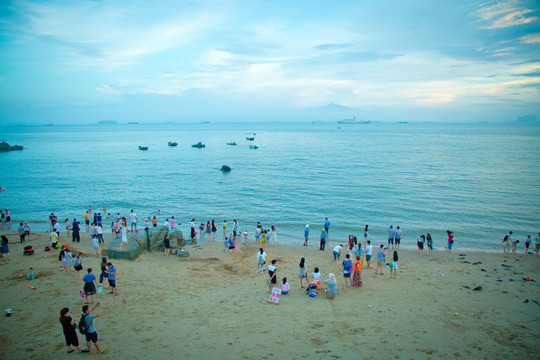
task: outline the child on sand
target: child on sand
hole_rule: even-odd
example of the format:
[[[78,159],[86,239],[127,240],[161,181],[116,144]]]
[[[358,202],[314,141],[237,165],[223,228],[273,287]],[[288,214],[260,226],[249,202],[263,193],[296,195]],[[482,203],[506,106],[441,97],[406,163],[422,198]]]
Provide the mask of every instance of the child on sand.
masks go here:
[[[275,265],[277,261],[274,258],[271,263],[272,264],[268,266],[267,271],[268,269],[269,278],[268,283],[270,292],[272,291],[272,287],[277,283],[276,278],[277,278],[276,274],[277,270],[275,266]]]
[[[532,241],[531,236],[532,235],[528,235],[526,240],[525,241],[525,254],[527,254],[529,249],[529,247]]]
[[[302,257],[299,264],[299,276],[300,280],[301,288],[303,288],[303,279],[306,279],[306,285],[308,281],[307,272],[307,267],[305,263],[305,259],[306,258]]]
[[[503,243],[505,244],[503,250],[504,253],[510,252],[510,244],[512,240],[511,238],[512,232],[511,230],[507,235],[505,235],[503,239]]]
[[[267,255],[264,251],[263,248],[260,248],[260,250],[257,254],[257,263],[259,270],[259,272],[262,272],[265,264],[265,262]]]
[[[288,278],[284,277],[281,284],[280,283],[281,294],[283,295],[287,295],[290,289],[290,285],[288,284],[287,279]]]
[[[342,263],[344,279],[345,283],[345,287],[347,287],[347,284],[348,282],[350,287],[351,285],[350,281],[352,265],[349,254],[346,254],[346,258]]]
[[[393,255],[392,260],[389,266],[390,268],[390,277],[396,279],[398,266],[397,264],[398,260],[398,255],[397,251],[394,251]]]

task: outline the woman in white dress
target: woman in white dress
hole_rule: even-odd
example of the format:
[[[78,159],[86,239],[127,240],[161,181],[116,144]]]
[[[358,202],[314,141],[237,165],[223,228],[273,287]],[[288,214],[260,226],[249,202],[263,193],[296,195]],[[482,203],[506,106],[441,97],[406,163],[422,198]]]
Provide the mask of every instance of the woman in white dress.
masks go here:
[[[281,244],[277,241],[277,234],[276,229],[274,225],[272,225],[271,228],[271,236],[273,243],[274,247],[276,244],[279,245]]]
[[[121,242],[120,247],[124,246],[123,245],[123,244],[127,244],[127,222],[125,218],[122,219],[121,232]]]

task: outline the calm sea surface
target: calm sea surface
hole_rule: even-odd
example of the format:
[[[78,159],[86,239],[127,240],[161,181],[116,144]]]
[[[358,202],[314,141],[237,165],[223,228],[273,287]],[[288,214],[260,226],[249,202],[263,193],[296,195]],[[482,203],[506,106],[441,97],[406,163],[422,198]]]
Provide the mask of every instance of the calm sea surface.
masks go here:
[[[369,224],[371,238],[376,244],[385,242],[388,225],[399,225],[404,231],[403,242],[414,245],[419,234],[431,233],[437,247],[444,247],[446,228],[456,232],[456,248],[500,249],[503,236],[511,229],[522,244],[526,235],[540,232],[540,126],[512,124],[392,124],[340,125],[333,123],[275,123],[120,125],[43,126],[27,127],[4,126],[0,128],[0,140],[24,146],[25,150],[0,154],[0,186],[8,189],[0,194],[0,207],[10,209],[14,219],[28,219],[35,230],[45,230],[47,215],[54,211],[60,219],[81,217],[90,204],[96,210],[106,206],[109,213],[126,215],[132,207],[140,218],[154,215],[161,209],[160,224],[171,215],[182,222],[182,228],[187,234],[191,217],[199,222],[215,219],[219,225],[225,218],[230,224],[234,218],[252,237],[257,220],[267,227],[274,224],[282,241],[301,244],[305,224],[310,224],[312,242],[316,242],[325,217],[331,219],[330,241],[345,241],[348,234],[363,235],[364,224]],[[233,169],[230,173],[221,173],[220,169],[225,163]],[[198,140],[207,145],[205,149],[191,148]],[[169,140],[178,141],[178,147],[167,147]],[[148,152],[138,150],[139,145],[149,146]],[[255,132],[255,142],[245,140]],[[248,145],[258,145],[258,150],[250,149]],[[238,146],[226,146],[235,140]]]

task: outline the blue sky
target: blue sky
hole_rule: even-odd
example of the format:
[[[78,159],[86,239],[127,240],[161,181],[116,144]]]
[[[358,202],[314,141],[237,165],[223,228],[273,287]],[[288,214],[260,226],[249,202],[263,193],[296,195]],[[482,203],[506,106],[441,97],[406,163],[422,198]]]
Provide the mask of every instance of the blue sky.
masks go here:
[[[86,123],[104,120],[153,122],[174,121],[339,120],[345,116],[384,121],[476,121],[515,120],[516,116],[530,113],[540,115],[540,3],[533,1],[281,1],[120,1],[4,1],[0,3],[0,123]]]

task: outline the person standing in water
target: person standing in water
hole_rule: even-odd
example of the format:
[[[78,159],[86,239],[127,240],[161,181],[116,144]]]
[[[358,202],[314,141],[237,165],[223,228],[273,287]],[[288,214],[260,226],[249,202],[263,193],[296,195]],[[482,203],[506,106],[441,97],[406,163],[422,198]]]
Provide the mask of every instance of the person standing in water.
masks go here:
[[[306,224],[305,228],[304,233],[305,240],[303,246],[308,246],[309,229],[309,224]]]

